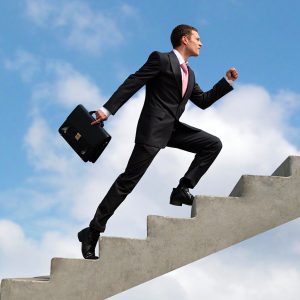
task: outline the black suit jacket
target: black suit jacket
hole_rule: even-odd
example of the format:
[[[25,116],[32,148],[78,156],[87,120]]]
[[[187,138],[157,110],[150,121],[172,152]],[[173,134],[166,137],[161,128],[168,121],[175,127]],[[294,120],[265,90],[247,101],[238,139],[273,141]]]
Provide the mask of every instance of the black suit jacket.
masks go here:
[[[112,114],[115,114],[124,103],[143,86],[146,85],[146,95],[144,105],[138,122],[135,141],[137,143],[144,144],[160,148],[164,148],[167,144],[171,136],[172,132],[178,124],[180,117],[184,111],[186,104],[189,99],[200,108],[205,109],[233,89],[229,83],[223,78],[214,85],[212,89],[206,92],[202,91],[196,82],[194,73],[189,67],[189,77],[187,90],[183,98],[182,95],[182,80],[179,62],[174,52],[162,53],[155,51],[149,57],[145,64],[135,73],[129,76],[104,105]]]

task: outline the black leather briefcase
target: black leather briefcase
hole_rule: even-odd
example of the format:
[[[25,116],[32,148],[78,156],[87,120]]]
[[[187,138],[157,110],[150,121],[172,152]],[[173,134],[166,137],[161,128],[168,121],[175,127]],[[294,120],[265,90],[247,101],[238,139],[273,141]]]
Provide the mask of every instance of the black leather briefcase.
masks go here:
[[[103,127],[103,121],[101,124],[91,125],[91,123],[95,120],[92,115],[95,111],[88,112],[83,105],[80,104],[75,108],[60,127],[58,131],[73,149],[85,162],[89,161],[94,163],[99,157],[108,144],[111,139],[111,137],[106,131]]]

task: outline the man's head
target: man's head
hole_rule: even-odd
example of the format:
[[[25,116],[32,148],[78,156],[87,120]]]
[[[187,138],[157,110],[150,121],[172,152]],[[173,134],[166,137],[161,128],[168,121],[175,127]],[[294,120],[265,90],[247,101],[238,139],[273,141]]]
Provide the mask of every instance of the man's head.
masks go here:
[[[171,34],[171,42],[174,49],[183,50],[187,56],[198,56],[199,54],[199,50],[202,46],[198,32],[196,28],[189,25],[181,24],[183,25],[179,25],[174,28]]]

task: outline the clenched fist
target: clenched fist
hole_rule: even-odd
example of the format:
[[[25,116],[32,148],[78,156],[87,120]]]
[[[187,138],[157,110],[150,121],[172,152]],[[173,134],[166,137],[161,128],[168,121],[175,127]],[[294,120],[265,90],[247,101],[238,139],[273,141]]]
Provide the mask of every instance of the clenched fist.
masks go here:
[[[238,78],[238,74],[237,70],[233,67],[229,69],[226,73],[226,75],[229,80],[233,80],[233,81],[237,79]]]

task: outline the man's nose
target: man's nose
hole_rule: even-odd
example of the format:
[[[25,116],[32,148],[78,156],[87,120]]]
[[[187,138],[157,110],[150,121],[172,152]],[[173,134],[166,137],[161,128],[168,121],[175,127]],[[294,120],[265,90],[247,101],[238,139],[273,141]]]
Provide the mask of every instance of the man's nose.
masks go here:
[[[200,40],[199,42],[199,46],[200,48],[204,45],[203,44]]]

